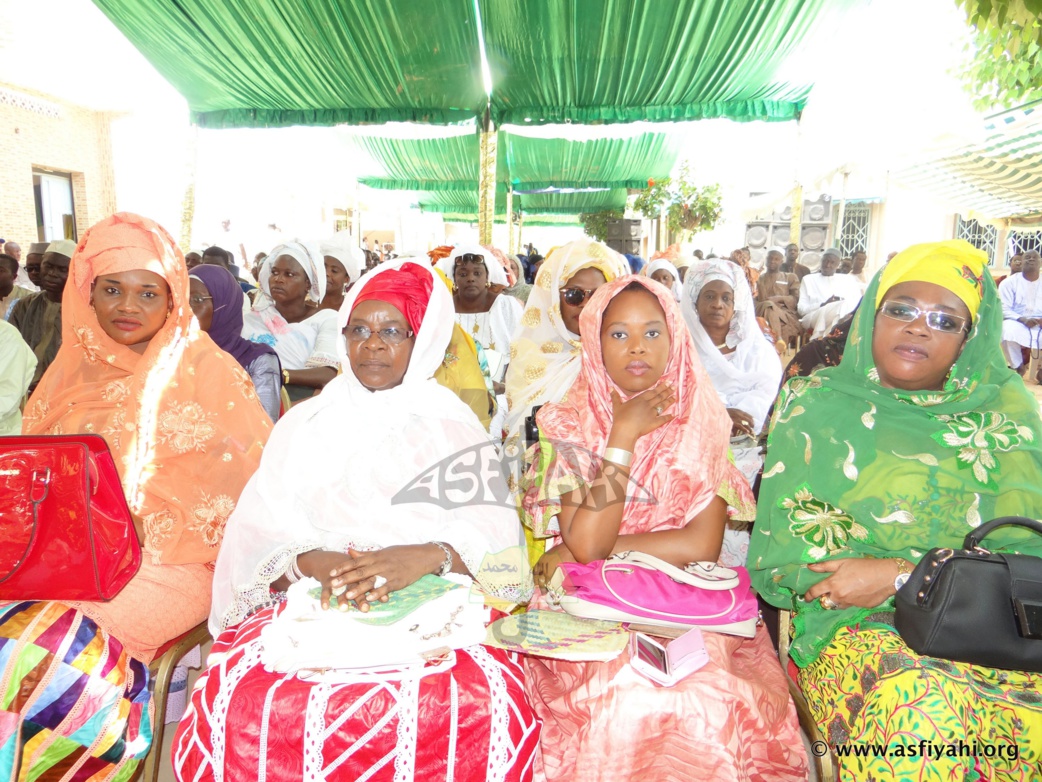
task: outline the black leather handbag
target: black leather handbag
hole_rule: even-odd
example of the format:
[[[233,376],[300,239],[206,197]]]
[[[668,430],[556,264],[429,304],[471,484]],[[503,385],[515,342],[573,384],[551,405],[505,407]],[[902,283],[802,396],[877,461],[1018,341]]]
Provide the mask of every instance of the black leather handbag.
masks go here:
[[[1042,672],[1042,556],[993,553],[982,546],[983,539],[995,529],[1005,526],[1022,526],[1042,535],[1042,523],[1024,517],[1002,517],[982,525],[965,537],[962,550],[935,547],[924,556],[896,596],[895,628],[912,650],[921,655],[997,668],[1029,672]]]

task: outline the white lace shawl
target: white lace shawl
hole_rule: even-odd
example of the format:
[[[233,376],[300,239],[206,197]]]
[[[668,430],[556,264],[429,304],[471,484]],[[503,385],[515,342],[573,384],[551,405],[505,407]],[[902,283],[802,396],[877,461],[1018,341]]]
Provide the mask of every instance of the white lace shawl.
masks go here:
[[[258,470],[248,483],[228,523],[215,571],[210,627],[214,634],[239,622],[254,607],[269,600],[269,584],[285,573],[293,555],[318,548],[342,550],[350,546],[361,550],[442,540],[454,548],[485,590],[514,603],[525,599],[531,586],[523,535],[516,511],[510,506],[504,477],[498,469],[495,448],[468,407],[431,377],[443,358],[453,324],[452,298],[440,280],[436,280],[402,385],[374,393],[361,386],[348,364],[343,339],[338,344],[345,372],[328,384],[322,394],[292,408],[277,424],[266,447]],[[387,263],[365,276],[348,294],[338,316],[340,330],[345,326],[356,298],[371,280],[410,261]],[[395,502],[395,495],[418,480],[425,501]]]

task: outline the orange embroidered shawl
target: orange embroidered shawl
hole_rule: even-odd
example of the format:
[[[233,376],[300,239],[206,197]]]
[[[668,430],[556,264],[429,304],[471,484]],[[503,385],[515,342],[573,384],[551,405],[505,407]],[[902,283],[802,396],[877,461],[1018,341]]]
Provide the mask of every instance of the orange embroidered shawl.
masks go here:
[[[98,433],[107,439],[120,474],[129,507],[142,521],[145,551],[157,565],[214,562],[226,523],[245,484],[259,465],[261,450],[271,430],[271,422],[259,402],[249,376],[199,328],[188,303],[188,274],[182,253],[168,233],[154,221],[129,213],[118,213],[102,220],[83,235],[71,260],[68,280],[63,296],[62,347],[29,401],[22,430],[28,434]],[[90,303],[92,285],[97,276],[143,269],[159,274],[169,284],[173,309],[142,355],[115,342],[103,332]]]

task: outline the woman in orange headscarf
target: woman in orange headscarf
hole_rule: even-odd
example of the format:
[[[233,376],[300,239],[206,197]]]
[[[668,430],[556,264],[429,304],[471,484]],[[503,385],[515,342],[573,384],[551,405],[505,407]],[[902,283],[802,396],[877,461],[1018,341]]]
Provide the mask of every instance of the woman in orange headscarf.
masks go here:
[[[147,666],[160,646],[204,620],[209,611],[213,565],[226,523],[245,484],[258,465],[271,425],[244,370],[200,330],[189,306],[188,272],[181,252],[165,230],[146,218],[122,212],[102,220],[83,236],[70,262],[70,278],[63,297],[63,345],[29,402],[23,430],[28,434],[101,434],[110,446],[145,553],[139,572],[113,600],[103,603],[15,602],[0,605],[0,650],[9,645],[19,657],[14,674],[0,683],[0,776],[9,777],[13,767],[31,778],[75,771],[78,779],[128,778],[148,750],[151,738]]]

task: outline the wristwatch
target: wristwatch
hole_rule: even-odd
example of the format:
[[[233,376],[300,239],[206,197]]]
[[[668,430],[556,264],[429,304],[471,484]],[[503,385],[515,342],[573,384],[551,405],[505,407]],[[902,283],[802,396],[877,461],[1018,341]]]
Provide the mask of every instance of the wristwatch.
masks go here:
[[[894,582],[895,592],[899,591],[906,584],[910,577],[911,573],[911,569],[908,561],[902,558],[895,558],[894,560],[898,565],[899,572]]]

